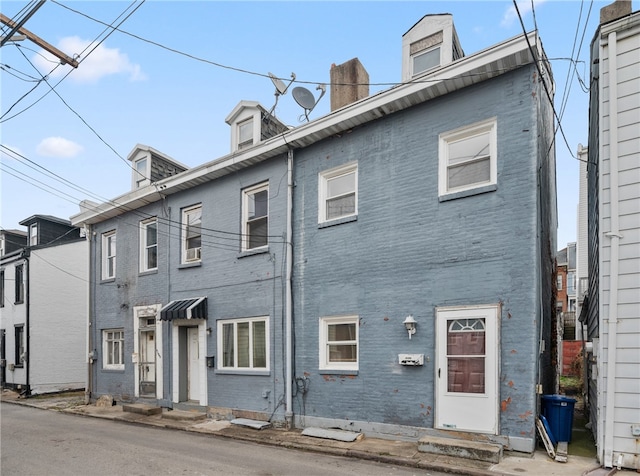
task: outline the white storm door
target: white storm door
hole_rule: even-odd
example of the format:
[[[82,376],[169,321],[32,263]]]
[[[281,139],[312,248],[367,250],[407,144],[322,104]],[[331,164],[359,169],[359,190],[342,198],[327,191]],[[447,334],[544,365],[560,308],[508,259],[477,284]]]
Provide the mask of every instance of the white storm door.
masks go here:
[[[190,400],[200,400],[200,396],[199,347],[199,331],[198,327],[189,327],[187,330],[187,336],[188,372],[188,394],[187,398]]]
[[[493,434],[498,434],[498,361],[499,351],[498,328],[498,305],[487,306],[446,308],[439,308],[436,312],[437,329],[436,402],[436,428]]]

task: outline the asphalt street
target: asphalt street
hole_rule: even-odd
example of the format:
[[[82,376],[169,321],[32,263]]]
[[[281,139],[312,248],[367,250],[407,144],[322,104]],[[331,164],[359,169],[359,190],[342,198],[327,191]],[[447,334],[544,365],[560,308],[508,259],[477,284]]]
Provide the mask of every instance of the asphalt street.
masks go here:
[[[444,474],[347,458],[273,447],[216,437],[145,426],[132,425],[8,404],[1,404],[1,445],[2,445],[0,473],[4,475],[19,476],[114,475],[318,475],[427,475],[440,476]]]

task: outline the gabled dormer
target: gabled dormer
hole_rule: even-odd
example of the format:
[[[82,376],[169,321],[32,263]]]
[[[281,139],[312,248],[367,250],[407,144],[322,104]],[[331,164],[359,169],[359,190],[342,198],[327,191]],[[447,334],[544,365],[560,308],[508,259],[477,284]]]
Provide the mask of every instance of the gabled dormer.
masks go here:
[[[242,100],[232,111],[224,121],[231,126],[231,152],[241,151],[257,144],[262,141],[288,130],[287,126],[283,124],[256,101],[248,101]]]
[[[10,230],[0,229],[0,257],[6,255],[23,248],[27,245],[27,233],[21,230],[10,229]]]
[[[18,223],[28,228],[26,245],[31,247],[58,244],[78,239],[81,237],[80,228],[71,225],[71,221],[48,215],[34,215]]]
[[[132,191],[159,181],[170,176],[175,175],[188,169],[188,167],[180,163],[168,156],[146,145],[139,144],[129,153],[128,158],[132,163]]]
[[[402,82],[408,81],[422,74],[450,63],[464,56],[453,22],[452,14],[436,14],[434,15],[426,15],[403,35],[402,48]]]

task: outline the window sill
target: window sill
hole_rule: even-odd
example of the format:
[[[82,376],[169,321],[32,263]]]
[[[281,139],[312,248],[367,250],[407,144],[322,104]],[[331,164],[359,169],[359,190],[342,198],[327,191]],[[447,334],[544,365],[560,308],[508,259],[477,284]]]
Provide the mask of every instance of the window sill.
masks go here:
[[[156,274],[158,273],[158,269],[154,269],[150,270],[142,271],[139,272],[139,276],[143,276]]]
[[[271,371],[267,370],[253,370],[231,369],[216,369],[214,374],[223,375],[235,375],[258,376],[269,376]]]
[[[24,368],[24,364],[15,364],[14,367],[14,369],[22,369]]]
[[[202,263],[201,261],[196,261],[198,262],[181,263],[178,267],[178,269],[185,269],[199,267],[203,264]]]
[[[320,375],[336,375],[353,376],[357,376],[359,372],[358,370],[333,369],[320,369],[319,372]]]
[[[249,250],[246,250],[239,253],[237,257],[238,259],[250,256],[252,256],[260,254],[269,253],[269,245]]]
[[[124,373],[125,369],[124,368],[120,369],[114,368],[101,368],[102,372],[115,373]]]
[[[115,277],[111,278],[102,278],[100,282],[100,284],[112,283],[115,282]]]
[[[318,228],[320,229],[329,227],[346,223],[354,222],[357,221],[357,215],[352,215],[354,216],[343,217],[335,219],[330,221],[326,221],[318,224]]]
[[[15,300],[14,305],[17,305],[24,304],[24,301],[16,301]]]
[[[497,189],[497,184],[491,184],[471,189],[454,192],[439,196],[439,201],[442,202],[481,194],[496,191]]]

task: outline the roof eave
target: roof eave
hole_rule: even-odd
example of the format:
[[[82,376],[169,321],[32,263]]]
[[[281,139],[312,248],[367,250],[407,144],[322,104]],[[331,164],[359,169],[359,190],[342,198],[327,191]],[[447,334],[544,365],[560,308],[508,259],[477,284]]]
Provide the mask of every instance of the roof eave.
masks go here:
[[[525,35],[520,35],[481,51],[462,58],[435,71],[358,101],[301,126],[267,140],[247,150],[231,154],[185,171],[148,186],[120,196],[108,203],[100,204],[95,210],[82,212],[71,217],[72,224],[94,224],[157,201],[161,198],[226,175],[284,153],[290,148],[301,148],[361,125],[465,87],[490,79],[541,59],[545,59],[537,32],[530,32]]]

